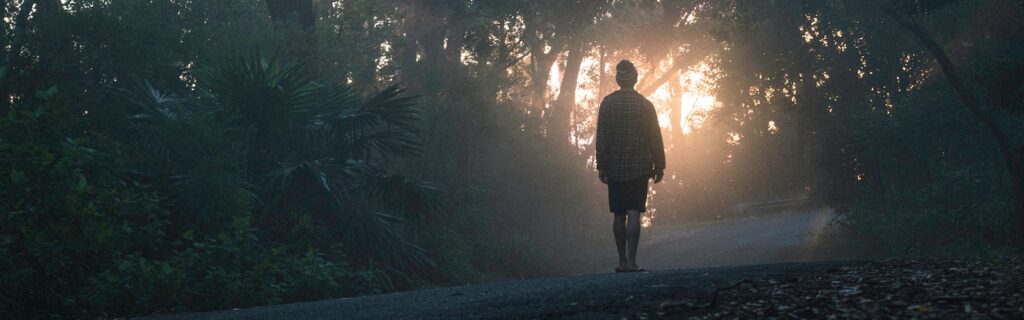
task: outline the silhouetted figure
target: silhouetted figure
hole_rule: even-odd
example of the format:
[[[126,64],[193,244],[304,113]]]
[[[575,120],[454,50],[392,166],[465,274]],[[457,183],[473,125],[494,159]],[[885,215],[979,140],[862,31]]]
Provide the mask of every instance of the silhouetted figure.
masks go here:
[[[636,264],[636,255],[641,227],[641,214],[646,211],[648,180],[653,178],[655,183],[660,182],[664,175],[665,161],[664,148],[656,111],[651,103],[634,89],[638,76],[635,66],[627,60],[623,60],[616,67],[616,81],[621,88],[603,99],[599,109],[596,139],[596,161],[600,181],[608,185],[608,192],[610,211],[614,213],[613,229],[619,256],[619,265],[614,271],[619,272],[645,271]]]

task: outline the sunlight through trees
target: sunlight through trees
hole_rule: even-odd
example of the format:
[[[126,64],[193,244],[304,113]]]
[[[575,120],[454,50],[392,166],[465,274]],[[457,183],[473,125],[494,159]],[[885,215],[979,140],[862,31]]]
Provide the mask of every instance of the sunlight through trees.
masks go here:
[[[1007,252],[1024,244],[1024,59],[1024,9],[1018,0],[839,1],[675,0],[470,1],[382,0],[11,0],[0,4],[3,26],[0,38],[0,249],[1,309],[16,317],[116,317],[261,305],[529,276],[564,274],[606,249],[609,217],[605,186],[598,181],[594,168],[596,112],[602,98],[616,90],[614,65],[627,58],[639,68],[638,90],[655,104],[668,156],[665,182],[652,187],[645,225],[654,227],[770,213],[737,210],[740,204],[799,199],[801,205],[832,208],[837,213],[820,245],[831,251],[857,257],[911,254]]]

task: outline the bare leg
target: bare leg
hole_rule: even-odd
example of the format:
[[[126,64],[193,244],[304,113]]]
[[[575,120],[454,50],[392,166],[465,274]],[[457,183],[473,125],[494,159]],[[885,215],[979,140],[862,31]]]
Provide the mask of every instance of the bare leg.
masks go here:
[[[619,260],[619,269],[623,269],[627,268],[626,247],[626,236],[627,238],[626,222],[627,214],[614,214],[613,227],[613,231],[618,252]]]
[[[628,254],[627,267],[631,269],[635,269],[639,268],[636,262],[637,249],[641,230],[641,212],[634,210],[627,211],[628,219],[628,223],[626,232],[627,234]]]

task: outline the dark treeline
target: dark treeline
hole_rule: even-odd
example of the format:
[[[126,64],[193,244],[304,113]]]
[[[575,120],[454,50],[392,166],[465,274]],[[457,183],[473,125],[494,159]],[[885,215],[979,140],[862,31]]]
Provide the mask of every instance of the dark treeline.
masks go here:
[[[668,156],[667,181],[654,187],[652,224],[678,223],[732,216],[736,203],[806,197],[838,212],[821,245],[836,256],[996,254],[1019,248],[1024,201],[1024,77],[1024,9],[1018,0],[859,1],[731,0],[426,1],[422,0],[23,0],[2,2],[0,98],[0,314],[13,318],[110,317],[232,308],[568,272],[595,252],[593,246],[611,244],[605,194],[592,165],[596,105],[615,88],[613,65],[630,58],[642,73],[637,88],[655,102],[661,116]]]

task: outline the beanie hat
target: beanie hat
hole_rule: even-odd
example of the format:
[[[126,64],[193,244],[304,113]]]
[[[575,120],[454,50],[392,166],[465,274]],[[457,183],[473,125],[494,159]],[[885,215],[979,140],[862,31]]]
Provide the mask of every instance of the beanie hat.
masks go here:
[[[628,60],[623,60],[616,65],[616,80],[620,82],[634,82],[637,80],[638,74],[637,70],[633,64]]]

